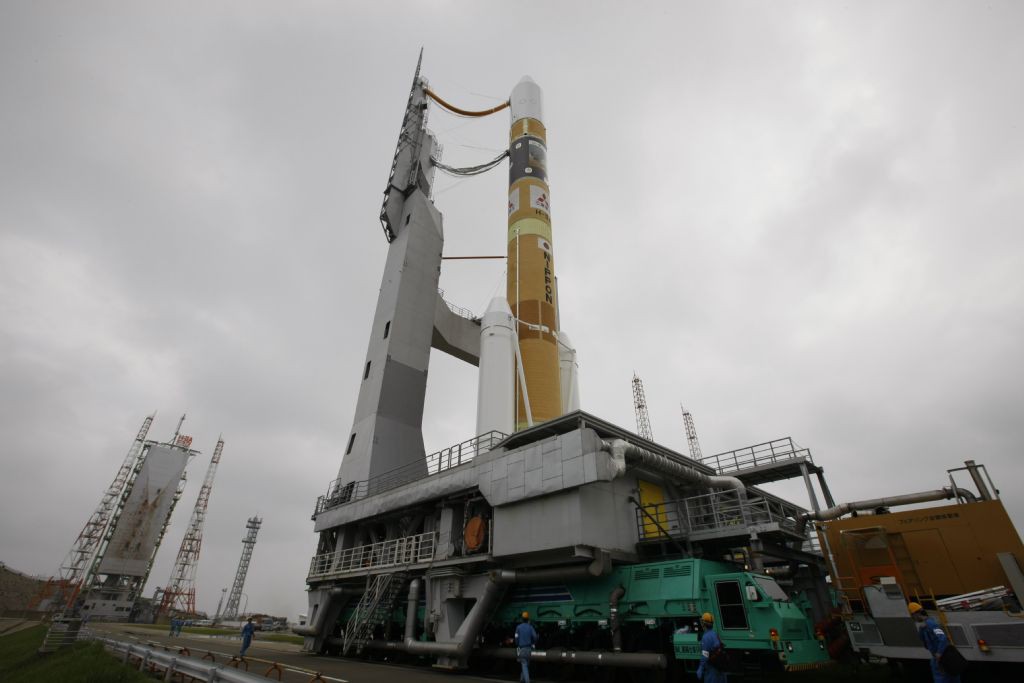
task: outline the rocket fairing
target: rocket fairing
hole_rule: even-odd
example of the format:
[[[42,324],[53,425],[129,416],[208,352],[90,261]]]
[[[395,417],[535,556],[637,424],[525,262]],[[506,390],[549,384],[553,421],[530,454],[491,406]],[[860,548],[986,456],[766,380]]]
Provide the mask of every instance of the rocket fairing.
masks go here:
[[[510,161],[508,215],[508,256],[507,297],[513,317],[518,320],[517,330],[530,412],[533,422],[541,422],[560,416],[563,412],[558,341],[557,293],[554,264],[550,210],[550,194],[547,182],[546,151],[546,131],[542,121],[542,97],[540,87],[526,75],[513,89],[511,99]],[[517,381],[515,423],[517,431],[526,428],[530,422],[521,387]]]

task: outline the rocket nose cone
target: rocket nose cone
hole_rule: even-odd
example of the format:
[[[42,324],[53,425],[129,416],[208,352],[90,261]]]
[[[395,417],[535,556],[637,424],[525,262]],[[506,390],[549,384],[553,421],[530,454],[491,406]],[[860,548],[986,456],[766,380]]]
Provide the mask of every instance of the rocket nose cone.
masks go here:
[[[528,76],[524,76],[513,89],[510,98],[512,123],[523,118],[533,118],[539,121],[543,121],[542,108],[542,95],[541,88]]]
[[[511,310],[506,298],[498,296],[492,299],[486,310],[487,313],[495,312],[498,313],[503,313],[511,315]]]

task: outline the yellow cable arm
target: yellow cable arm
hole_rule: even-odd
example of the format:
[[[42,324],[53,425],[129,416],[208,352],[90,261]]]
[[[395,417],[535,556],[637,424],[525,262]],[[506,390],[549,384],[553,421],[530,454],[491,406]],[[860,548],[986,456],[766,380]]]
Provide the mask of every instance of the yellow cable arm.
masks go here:
[[[470,111],[461,109],[452,105],[441,98],[427,87],[426,92],[428,96],[444,108],[454,113],[465,116],[474,117],[483,117],[500,111],[510,106],[509,100],[499,105],[490,109],[479,111]]]

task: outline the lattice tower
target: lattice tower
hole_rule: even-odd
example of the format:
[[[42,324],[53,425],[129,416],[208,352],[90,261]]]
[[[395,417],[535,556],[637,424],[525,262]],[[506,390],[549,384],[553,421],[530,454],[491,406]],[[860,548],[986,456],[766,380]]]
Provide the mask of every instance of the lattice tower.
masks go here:
[[[102,558],[101,547],[106,533],[127,498],[140,467],[146,437],[156,415],[151,415],[145,418],[114,479],[103,495],[99,504],[86,523],[60,566],[58,579],[49,581],[50,585],[56,584],[54,596],[49,605],[51,611],[71,611],[83,586],[89,582]]]
[[[636,416],[638,435],[648,440],[654,441],[648,413],[647,406],[642,380],[634,373],[632,382],[633,388],[634,405]]]
[[[201,547],[203,527],[213,482],[224,445],[223,439],[219,438],[197,498],[190,521],[181,545],[169,580],[164,590],[159,612],[162,615],[171,611],[191,615],[196,613],[195,602],[195,579]]]
[[[243,549],[233,585],[222,617],[223,621],[237,619],[239,602],[243,593],[243,589],[257,535],[262,522],[260,518],[254,516],[247,521],[247,534],[243,541]]]
[[[686,434],[691,458],[698,461],[702,459],[702,454],[693,419],[691,414],[680,404],[683,417]]]

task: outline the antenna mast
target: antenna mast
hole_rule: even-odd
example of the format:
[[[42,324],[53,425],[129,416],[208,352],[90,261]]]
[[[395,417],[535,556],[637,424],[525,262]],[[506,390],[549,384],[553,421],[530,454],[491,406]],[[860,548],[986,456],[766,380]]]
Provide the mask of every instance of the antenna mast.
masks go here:
[[[196,613],[195,602],[195,577],[201,548],[203,527],[213,482],[224,445],[224,438],[219,438],[197,498],[189,525],[184,537],[167,586],[164,590],[159,612],[162,615],[172,611],[190,615]]]

